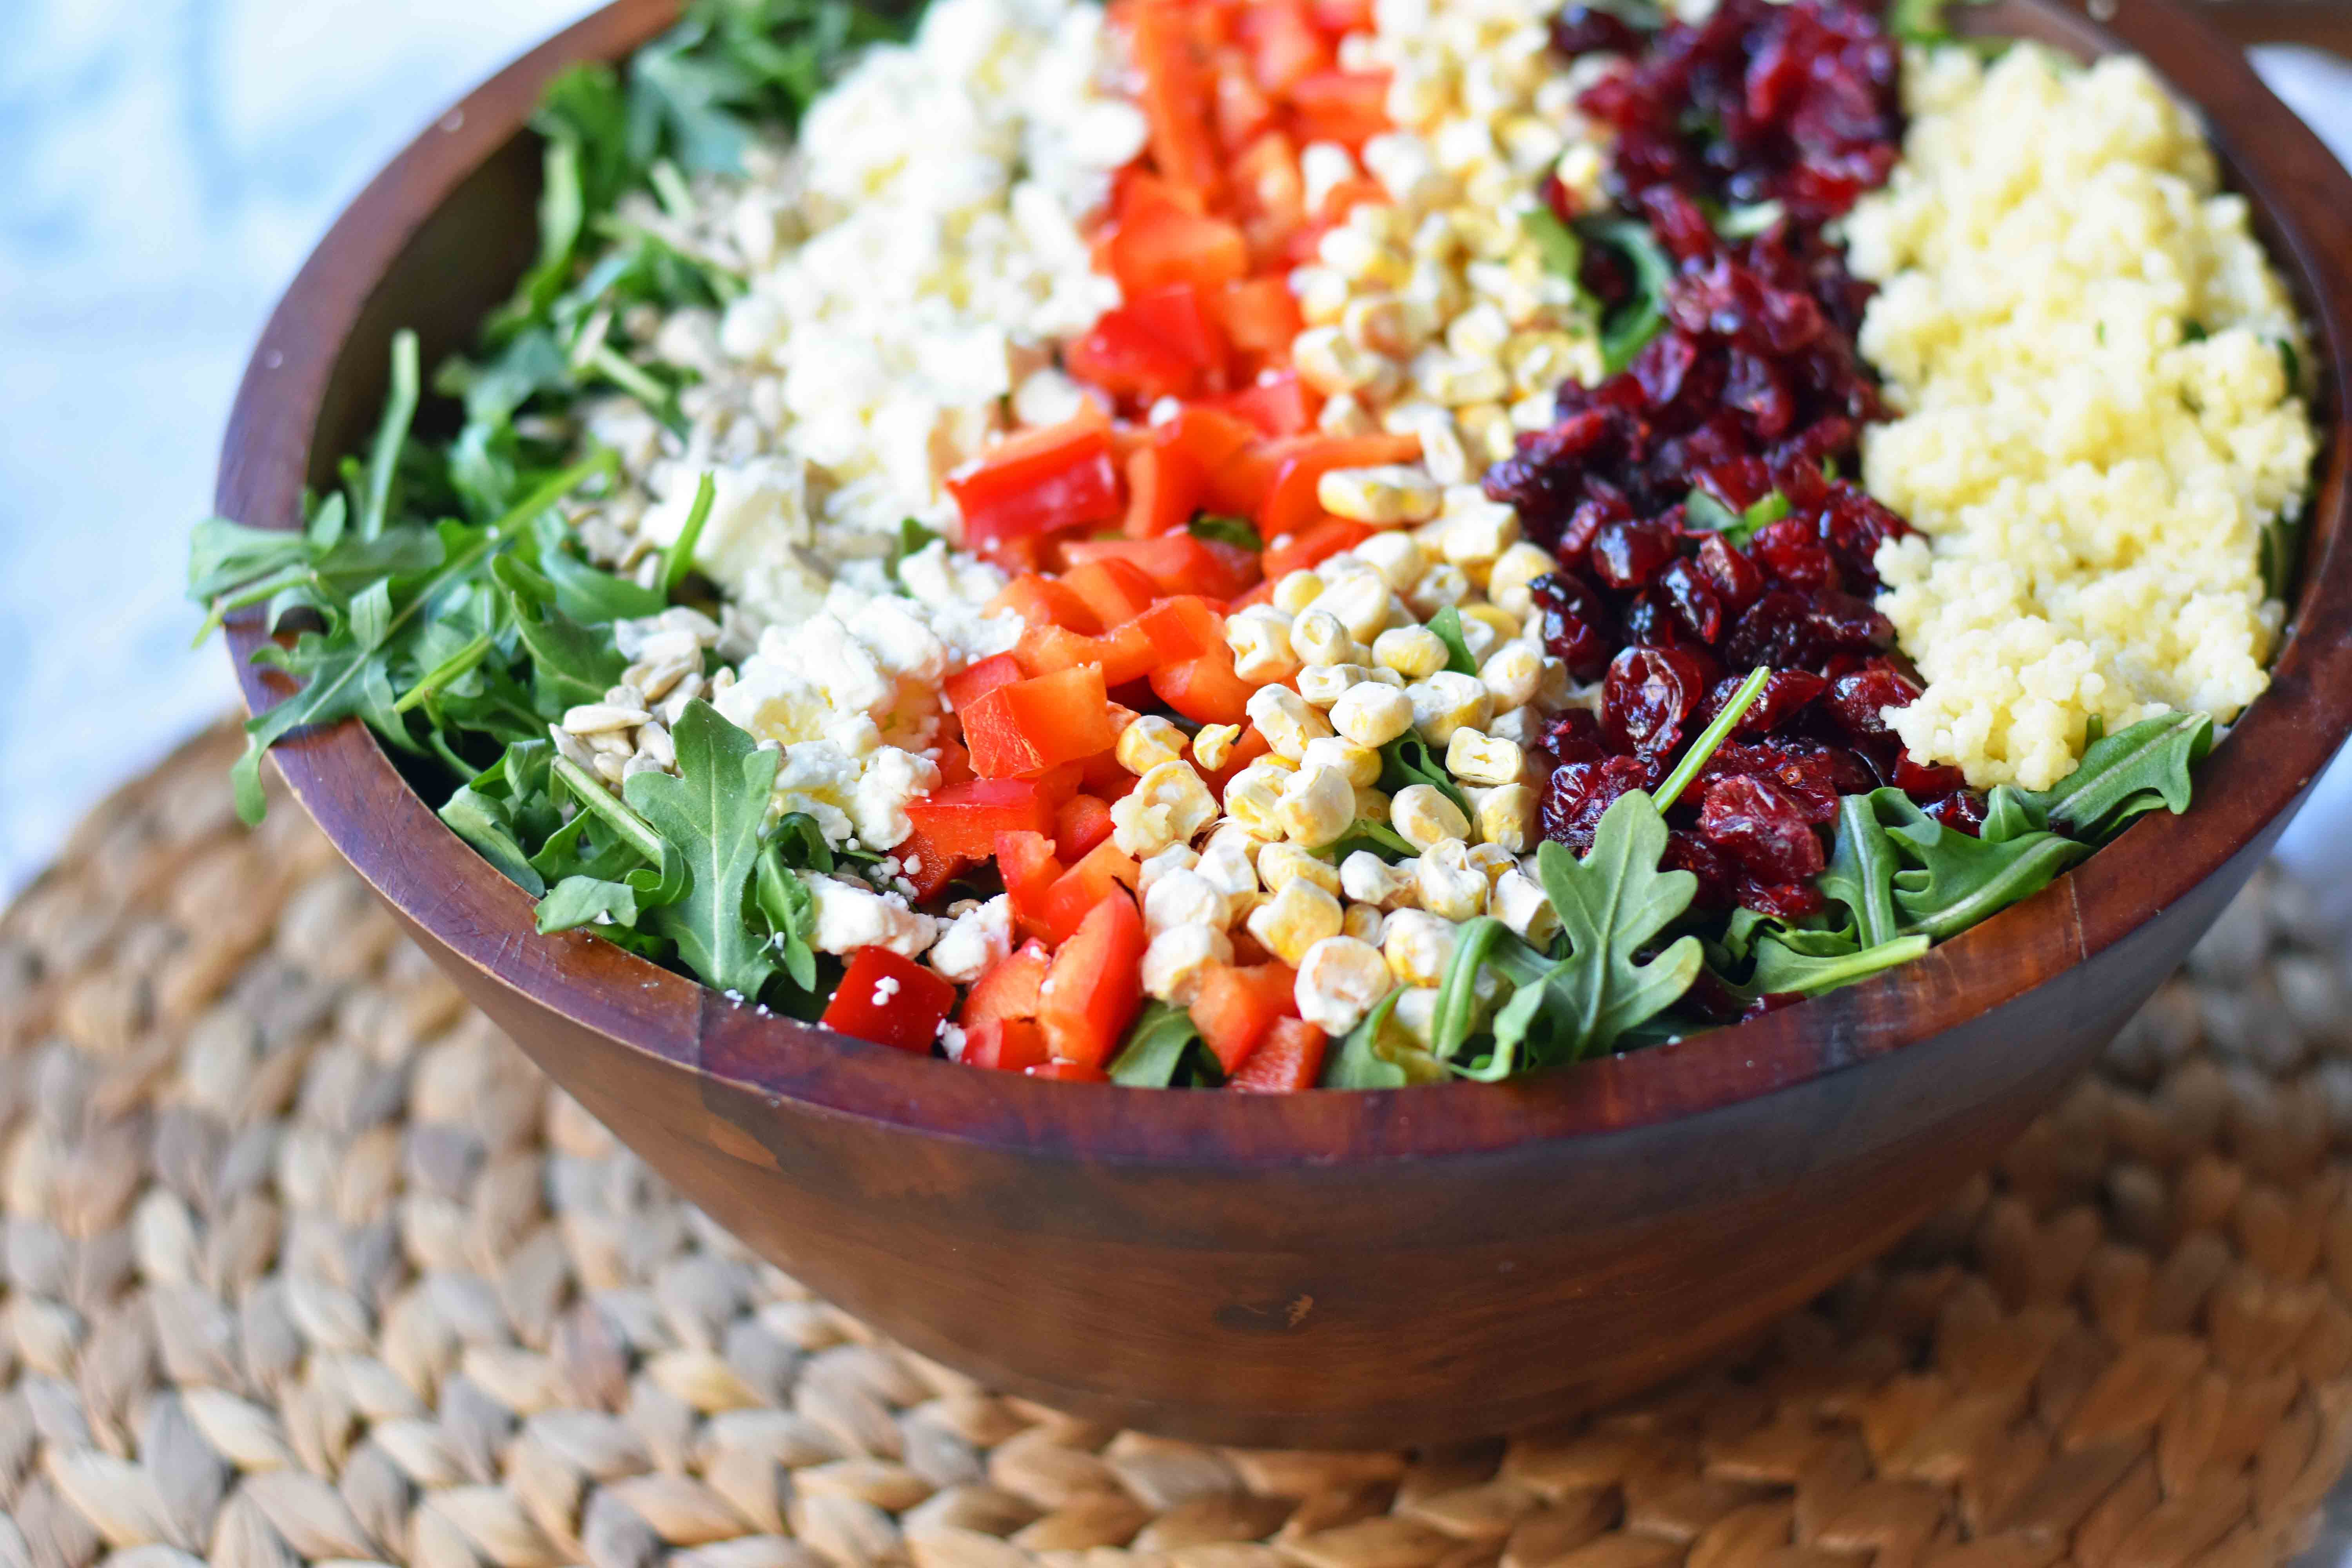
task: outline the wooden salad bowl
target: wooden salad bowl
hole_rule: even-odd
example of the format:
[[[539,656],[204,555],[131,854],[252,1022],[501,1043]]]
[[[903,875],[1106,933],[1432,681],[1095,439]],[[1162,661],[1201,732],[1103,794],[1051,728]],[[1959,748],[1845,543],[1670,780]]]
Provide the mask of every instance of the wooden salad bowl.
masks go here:
[[[530,900],[447,830],[356,720],[289,740],[274,752],[299,799],[427,951],[543,1068],[694,1202],[791,1274],[911,1348],[1005,1390],[1116,1423],[1212,1441],[1297,1446],[1399,1445],[1498,1433],[1625,1393],[1739,1343],[1901,1235],[1995,1156],[2126,1022],[2240,889],[2352,724],[2352,522],[2346,375],[2352,360],[2352,180],[2220,37],[2168,0],[2121,0],[2104,26],[2050,0],[2005,0],[1972,12],[1977,29],[2040,37],[2081,55],[2135,49],[2203,110],[2226,163],[2316,331],[2326,446],[2294,621],[2266,693],[2204,763],[2189,813],[2152,816],[2040,895],[1877,979],[1737,1027],[1505,1084],[1261,1097],[1042,1082],[929,1060],[750,1011],[586,934],[536,935]],[[671,19],[670,0],[620,0],[499,73],[394,161],[328,234],[268,324],[234,408],[217,487],[220,512],[257,525],[297,527],[305,483],[324,486],[374,424],[394,330],[417,328],[430,357],[461,347],[532,257],[538,154],[523,126],[546,81],[570,61],[622,58]],[[248,616],[230,639],[248,700],[266,705],[282,689],[247,662],[259,635]]]

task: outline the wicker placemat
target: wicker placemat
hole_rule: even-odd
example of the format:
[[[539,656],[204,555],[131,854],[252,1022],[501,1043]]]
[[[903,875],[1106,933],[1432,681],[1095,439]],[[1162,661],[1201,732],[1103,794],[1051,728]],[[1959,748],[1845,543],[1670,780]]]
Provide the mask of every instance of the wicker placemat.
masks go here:
[[[2352,1449],[2352,1209],[2336,1152],[2351,1131],[2352,1012],[2335,966],[2287,940],[2301,920],[2293,888],[2260,884],[2080,1089],[1937,1221],[1783,1326],[1757,1359],[1547,1434],[1444,1451],[1345,1455],[1221,1451],[1110,1431],[991,1394],[887,1344],[753,1258],[679,1200],[461,1003],[286,801],[249,837],[231,820],[221,773],[233,742],[213,734],[105,805],[0,927],[0,1175],[6,1208],[0,1345],[0,1568],[173,1568],[199,1556],[231,1568],[364,1560],[439,1568],[2268,1568],[2309,1541],[2315,1510]]]

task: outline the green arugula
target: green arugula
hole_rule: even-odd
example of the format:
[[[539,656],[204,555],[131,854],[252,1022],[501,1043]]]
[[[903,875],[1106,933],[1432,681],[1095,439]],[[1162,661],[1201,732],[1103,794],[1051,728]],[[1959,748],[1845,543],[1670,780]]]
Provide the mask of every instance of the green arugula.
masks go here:
[[[1359,851],[1369,852],[1391,864],[1416,858],[1418,850],[1389,824],[1360,816],[1332,843],[1316,851],[1318,855],[1334,864],[1341,863],[1350,855]]]
[[[1209,514],[1204,512],[1193,518],[1188,525],[1188,531],[1193,537],[1211,542],[1231,545],[1256,553],[1265,550],[1264,541],[1255,527],[1244,519]]]
[[[1894,844],[1878,820],[1872,795],[1842,796],[1832,858],[1817,883],[1824,896],[1851,911],[1864,944],[1874,948],[1894,941],[1900,933],[1901,918],[1894,901],[1894,877],[1902,866]]]
[[[1442,607],[1427,623],[1428,629],[1439,637],[1448,650],[1447,669],[1454,673],[1474,676],[1477,674],[1478,667],[1467,647],[1461,616],[1456,606],[1449,605]]]
[[[1394,1010],[1403,993],[1392,989],[1372,1011],[1329,1052],[1320,1081],[1323,1088],[1349,1089],[1388,1089],[1444,1081],[1449,1075],[1446,1066],[1392,1025]]]
[[[1674,263],[1645,225],[1634,219],[1619,217],[1580,220],[1576,228],[1586,244],[1603,243],[1627,259],[1635,287],[1633,298],[1614,310],[1601,325],[1601,348],[1604,374],[1620,373],[1664,328],[1666,296],[1675,275]]]
[[[1923,955],[1933,941],[1924,932],[1863,948],[1847,941],[1845,952],[1807,952],[1776,935],[1761,936],[1755,944],[1756,963],[1746,984],[1730,988],[1750,1001],[1769,994],[1817,995],[1851,984]]]
[[[756,998],[774,969],[765,942],[756,940],[745,915],[745,893],[761,851],[761,832],[782,752],[757,745],[749,734],[724,720],[706,701],[690,701],[673,731],[679,773],[643,772],[625,780],[624,798],[682,859],[688,885],[683,899],[652,910],[654,930],[676,943],[680,960],[715,990]]]
[[[1853,910],[1863,932],[1880,936],[1890,902],[1899,931],[1942,940],[2038,891],[2062,871],[2089,853],[2092,847],[2042,828],[2010,833],[1989,818],[1983,837],[1973,837],[1934,820],[1899,789],[1885,787],[1850,799],[1863,803],[1859,808],[1840,805],[1839,842],[1822,890]]]
[[[662,553],[656,579],[657,591],[665,603],[676,597],[678,589],[694,565],[694,553],[715,503],[715,475],[705,469],[698,480],[696,494],[676,541]]]
[[[786,858],[787,844],[772,832],[759,855],[753,889],[754,902],[769,921],[772,932],[771,944],[779,955],[791,984],[802,993],[814,993],[817,987],[817,962],[811,938],[814,930],[814,899],[806,883],[793,873]],[[791,814],[803,823],[814,824],[801,814]],[[816,837],[821,847],[824,842],[821,833]]]
[[[2097,843],[2110,839],[2133,819],[2161,805],[2177,815],[2188,809],[2193,791],[2190,771],[2210,751],[2213,725],[2209,714],[2161,714],[2109,736],[2094,736],[2075,770],[2051,789],[2021,796],[2021,804],[2036,826],[2045,824],[2076,837]]]
[[[1427,784],[1437,789],[1468,816],[1471,810],[1466,797],[1430,751],[1429,744],[1411,731],[1380,748],[1383,766],[1378,787],[1391,795],[1413,784]]]
[[[1166,1089],[1186,1082],[1197,1070],[1202,1044],[1199,1031],[1185,1010],[1154,1000],[1147,1002],[1107,1069],[1113,1082],[1131,1087]]]
[[[1537,205],[1522,213],[1520,221],[1524,232],[1538,249],[1546,270],[1580,285],[1584,245],[1572,228],[1559,218],[1548,206]]]
[[[1689,526],[1718,531],[1734,546],[1745,546],[1765,527],[1790,514],[1791,504],[1784,494],[1777,489],[1738,513],[1706,489],[1693,488],[1685,501],[1685,521]]]

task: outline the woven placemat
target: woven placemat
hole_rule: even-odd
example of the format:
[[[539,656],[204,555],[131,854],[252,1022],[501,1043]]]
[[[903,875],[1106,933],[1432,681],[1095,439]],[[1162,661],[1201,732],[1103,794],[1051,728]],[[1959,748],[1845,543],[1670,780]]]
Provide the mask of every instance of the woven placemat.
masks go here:
[[[2352,1006],[2335,964],[2294,942],[2308,916],[2292,886],[2261,881],[2077,1090],[1937,1220],[1780,1328],[1753,1360],[1540,1435],[1451,1449],[1349,1455],[1225,1451],[1114,1432],[991,1393],[885,1342],[751,1257],[679,1199],[466,1006],[283,798],[257,834],[236,827],[222,779],[234,739],[215,732],[104,805],[0,926],[0,1184],[5,1184],[5,1297],[0,1297],[0,1568],[173,1568],[202,1557],[231,1568],[366,1560],[433,1568],[2269,1568],[2311,1540],[2315,1509],[2352,1452],[2352,1209],[2337,1154],[2352,1133]]]

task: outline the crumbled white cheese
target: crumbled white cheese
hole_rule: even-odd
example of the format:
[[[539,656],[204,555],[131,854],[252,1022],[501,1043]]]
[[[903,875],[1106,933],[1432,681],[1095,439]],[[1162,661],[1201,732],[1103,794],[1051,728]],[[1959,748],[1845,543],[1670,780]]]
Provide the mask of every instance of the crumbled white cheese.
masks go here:
[[[929,954],[929,963],[944,977],[958,984],[971,984],[1010,953],[1013,946],[1013,925],[1009,897],[999,895],[959,916],[940,937]]]
[[[814,904],[813,944],[819,951],[842,956],[869,946],[881,946],[908,958],[918,957],[934,943],[940,921],[909,908],[902,895],[879,893],[845,879],[814,873],[800,873]]]

